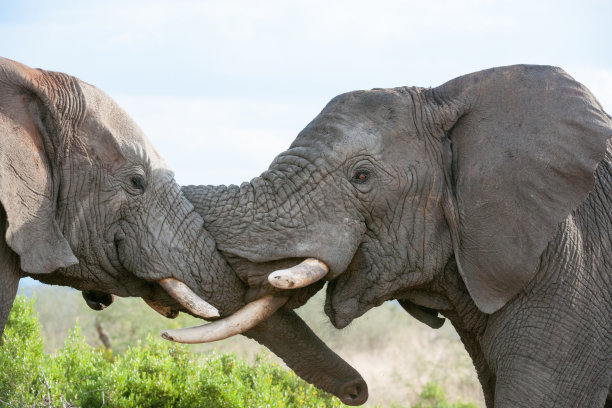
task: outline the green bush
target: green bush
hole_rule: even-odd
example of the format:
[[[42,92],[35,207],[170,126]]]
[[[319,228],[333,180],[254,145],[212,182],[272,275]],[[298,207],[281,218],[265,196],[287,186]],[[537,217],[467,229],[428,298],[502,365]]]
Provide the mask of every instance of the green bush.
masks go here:
[[[45,354],[40,324],[33,308],[34,300],[21,295],[16,298],[3,338],[4,344],[0,349],[0,406],[31,407],[177,407],[249,408],[254,407],[286,408],[299,407],[309,408],[344,407],[337,399],[304,382],[293,373],[270,360],[269,356],[259,355],[252,366],[232,354],[199,354],[188,352],[187,347],[148,336],[145,342],[129,348],[122,354],[116,355],[104,348],[94,348],[87,344],[78,323],[67,338],[63,348],[52,354]],[[448,403],[442,388],[433,383],[428,383],[413,408],[477,408],[474,404]]]
[[[453,403],[448,403],[444,390],[437,384],[432,382],[428,382],[420,394],[417,402],[412,408],[478,408],[474,403],[464,403],[460,401]]]
[[[24,404],[32,401],[31,394],[36,393],[41,379],[37,378],[43,373],[39,370],[44,361],[43,342],[40,336],[41,326],[34,313],[34,299],[30,300],[23,296],[18,296],[15,301],[3,335],[4,343],[0,351],[0,405],[8,405],[12,403]]]
[[[252,366],[230,354],[203,356],[191,353],[183,346],[150,337],[142,344],[128,349],[124,354],[115,356],[106,349],[93,348],[86,343],[78,324],[67,339],[63,348],[53,354],[44,354],[38,321],[33,309],[33,301],[19,295],[14,304],[3,338],[4,344],[0,351],[0,405],[20,407],[26,406],[53,407],[71,406],[84,407],[217,407],[222,408],[265,407],[343,407],[339,400],[306,383],[265,356],[259,356]]]

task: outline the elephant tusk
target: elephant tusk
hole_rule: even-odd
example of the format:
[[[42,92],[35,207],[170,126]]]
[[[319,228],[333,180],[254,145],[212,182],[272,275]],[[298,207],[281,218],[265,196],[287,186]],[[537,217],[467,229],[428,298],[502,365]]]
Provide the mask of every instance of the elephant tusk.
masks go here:
[[[178,311],[171,308],[163,305],[156,301],[143,298],[146,304],[161,315],[167,318],[173,319],[177,317],[178,315]]]
[[[202,299],[197,295],[186,285],[182,282],[172,278],[165,278],[158,281],[162,288],[184,307],[192,313],[203,318],[210,318],[219,317],[220,315],[216,308]]]
[[[199,326],[174,330],[165,330],[160,334],[164,339],[176,342],[192,344],[201,343],[206,343],[224,339],[244,332],[254,327],[258,324],[272,315],[282,306],[287,302],[288,298],[271,295],[267,295],[249,303],[228,317],[211,323]]]
[[[268,280],[271,285],[277,288],[284,289],[293,289],[305,287],[321,279],[329,272],[329,268],[325,263],[313,258],[309,258],[291,268],[273,272],[268,276]]]

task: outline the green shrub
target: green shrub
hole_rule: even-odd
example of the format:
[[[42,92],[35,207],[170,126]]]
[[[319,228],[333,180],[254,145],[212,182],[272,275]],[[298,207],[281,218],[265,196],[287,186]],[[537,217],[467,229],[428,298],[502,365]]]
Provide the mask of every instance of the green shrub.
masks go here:
[[[417,403],[412,408],[478,408],[474,403],[464,403],[460,401],[453,403],[448,403],[444,390],[437,384],[432,382],[428,382],[420,393]]]
[[[304,382],[291,372],[274,363],[266,356],[259,356],[252,366],[230,354],[197,355],[188,351],[186,347],[150,337],[144,343],[130,348],[123,354],[114,356],[103,348],[93,348],[86,343],[78,324],[68,337],[63,348],[53,354],[44,354],[38,321],[33,309],[33,301],[19,295],[14,304],[3,338],[5,344],[0,350],[0,405],[20,407],[24,406],[55,407],[70,406],[85,407],[212,407],[226,408],[269,407],[338,407],[343,406],[337,399]]]
[[[3,335],[4,343],[0,352],[0,405],[16,404],[21,405],[32,402],[31,394],[38,392],[39,378],[40,373],[39,369],[44,361],[43,342],[40,336],[41,326],[34,312],[34,299],[29,299],[24,296],[18,296],[15,301]]]
[[[63,347],[53,354],[43,353],[44,345],[40,335],[41,327],[33,308],[34,302],[21,294],[16,299],[3,336],[4,344],[0,349],[0,406],[25,407],[108,407],[130,408],[134,407],[171,408],[211,407],[218,408],[249,408],[256,407],[285,408],[302,407],[306,408],[345,407],[336,398],[304,382],[292,372],[271,361],[269,355],[259,355],[252,366],[231,354],[198,354],[189,352],[187,347],[148,336],[146,341],[128,349],[123,354],[115,355],[104,348],[94,348],[87,344],[78,323],[68,336]],[[448,403],[442,388],[434,383],[427,383],[413,408],[476,408],[475,404]]]

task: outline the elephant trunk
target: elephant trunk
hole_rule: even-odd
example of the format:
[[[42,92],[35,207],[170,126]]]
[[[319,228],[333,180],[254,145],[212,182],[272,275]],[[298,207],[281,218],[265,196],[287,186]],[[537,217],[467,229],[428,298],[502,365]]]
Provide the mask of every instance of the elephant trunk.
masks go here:
[[[326,346],[310,329],[300,317],[292,311],[280,310],[272,316],[244,334],[249,337],[264,345],[278,356],[300,377],[319,388],[336,396],[344,403],[348,405],[360,405],[366,402],[368,395],[368,389],[366,383],[358,372]]]
[[[179,187],[172,183],[166,187],[171,190],[166,195],[166,199],[160,198],[154,207],[159,210],[155,214],[159,221],[148,237],[150,245],[140,245],[122,240],[119,246],[120,258],[129,271],[137,271],[143,276],[147,276],[149,281],[154,281],[158,284],[153,291],[144,297],[150,306],[164,316],[175,316],[177,310],[185,310],[195,316],[206,318],[213,318],[233,313],[243,305],[246,288],[217,249],[215,241],[207,230],[203,228],[202,218],[194,209],[192,205],[182,194]],[[172,206],[172,216],[165,216],[168,205]],[[122,237],[129,226],[123,226]]]
[[[344,403],[350,405],[361,405],[368,399],[367,385],[358,372],[326,346],[293,311],[276,310],[286,302],[287,298],[269,295],[249,304],[228,318],[205,325],[186,329],[164,331],[162,335],[165,339],[185,343],[198,343],[217,340],[241,333],[265,346],[277,355],[297,374],[303,379],[319,388],[336,396]]]
[[[184,309],[188,311],[193,315],[208,319],[232,314],[244,304],[245,286],[236,275],[223,257],[216,248],[215,242],[207,231],[201,227],[197,235],[193,237],[195,244],[193,248],[193,263],[185,264],[186,269],[176,271],[175,277],[169,277],[158,280],[159,286]]]
[[[214,237],[218,249],[225,254],[255,263],[265,263],[285,259],[314,258],[323,262],[330,271],[326,278],[331,279],[344,271],[350,262],[366,227],[344,207],[342,211],[328,211],[338,207],[337,203],[342,201],[342,191],[331,190],[336,196],[325,194],[322,180],[312,180],[300,173],[274,169],[266,172],[261,176],[239,186],[182,186],[182,192],[202,217],[205,229]],[[306,285],[311,282],[309,277],[280,282],[284,277],[274,279],[281,285]],[[315,216],[325,211],[329,216],[326,220]],[[283,157],[290,155],[287,151]]]
[[[272,239],[274,234],[273,226],[283,224],[285,220],[297,220],[301,218],[296,214],[297,208],[287,208],[281,202],[278,189],[274,182],[258,177],[248,183],[244,183],[239,187],[235,185],[225,186],[182,186],[182,192],[193,205],[197,213],[201,215],[204,221],[204,226],[214,237],[219,248],[228,250],[232,252],[249,251],[261,234],[267,233],[266,240]],[[288,221],[293,223],[294,228],[298,226],[295,221]],[[249,258],[258,256],[253,252]],[[247,257],[243,253],[239,256]]]
[[[204,221],[204,232],[209,232],[214,237],[221,252],[228,252],[242,259],[241,264],[247,264],[250,271],[257,270],[261,264],[244,262],[245,258],[250,261],[267,263],[276,260],[315,257],[323,260],[324,264],[314,260],[308,260],[294,268],[280,272],[277,280],[285,282],[289,285],[301,286],[313,279],[320,279],[329,271],[345,267],[329,264],[329,260],[337,260],[334,246],[343,244],[345,240],[318,230],[314,231],[307,230],[306,221],[299,212],[301,206],[291,202],[287,185],[277,173],[255,179],[240,186],[184,186],[181,190]],[[341,399],[347,405],[362,405],[368,398],[367,385],[359,373],[325,345],[295,313],[282,308],[284,300],[281,296],[272,296],[274,309],[280,307],[275,313],[255,313],[258,317],[257,324],[246,328],[242,334],[259,342],[278,356],[303,379]],[[195,330],[165,332],[176,341],[201,342],[202,338],[215,340],[228,333],[224,328],[245,328],[242,320],[235,322],[231,316],[225,319],[228,324],[218,331],[221,321],[206,325]],[[291,230],[296,236],[282,235],[279,230]],[[264,281],[268,283],[267,275],[274,271],[267,270]],[[241,276],[246,283],[250,276]],[[350,254],[355,251],[348,244]],[[310,263],[314,268],[303,268]],[[325,240],[334,240],[333,245]],[[286,223],[292,223],[290,229]],[[320,239],[312,239],[313,235]],[[293,182],[293,189],[297,188]]]

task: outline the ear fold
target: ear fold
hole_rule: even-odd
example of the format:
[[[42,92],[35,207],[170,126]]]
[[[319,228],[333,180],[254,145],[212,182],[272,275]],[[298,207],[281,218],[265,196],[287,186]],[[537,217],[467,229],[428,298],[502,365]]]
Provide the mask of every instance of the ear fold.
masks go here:
[[[479,309],[487,313],[493,313],[524,288],[537,271],[541,254],[554,237],[557,227],[583,201],[594,186],[594,173],[606,150],[606,141],[612,134],[612,121],[587,89],[558,68],[537,66],[510,66],[483,71],[458,78],[431,91],[443,111],[456,115],[446,126],[450,143],[445,143],[448,192],[444,207],[454,241],[456,261],[465,284]]]
[[[49,91],[57,81],[53,74],[31,69],[10,60],[0,58],[0,201],[7,215],[8,223],[6,242],[20,257],[22,270],[31,273],[50,273],[56,269],[78,263],[68,243],[62,234],[55,218],[58,188],[57,183],[57,158],[67,139],[56,134],[60,131],[71,131],[63,128],[73,121],[65,107],[71,107],[74,115],[79,114],[68,100],[72,96],[64,91],[60,103],[58,95]]]

